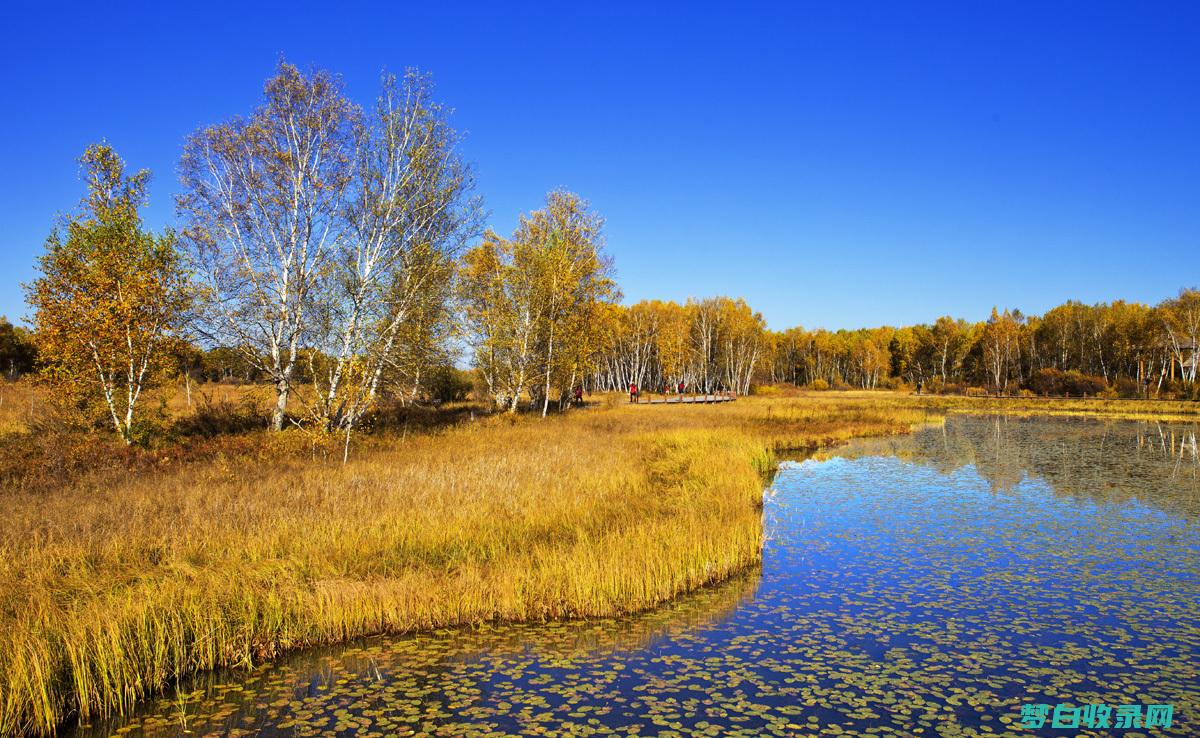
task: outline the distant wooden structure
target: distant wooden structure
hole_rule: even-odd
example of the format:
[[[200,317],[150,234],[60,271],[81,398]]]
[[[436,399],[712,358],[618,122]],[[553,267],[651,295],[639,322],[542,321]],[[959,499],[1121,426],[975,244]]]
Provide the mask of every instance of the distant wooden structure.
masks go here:
[[[1172,355],[1169,364],[1169,379],[1173,382],[1176,378],[1176,367],[1178,366],[1180,377],[1185,378],[1200,373],[1200,352],[1200,348],[1195,344],[1184,344],[1180,346],[1177,354],[1174,346],[1168,343],[1164,348]]]
[[[1183,346],[1181,350],[1184,355],[1180,368],[1181,374],[1197,374],[1200,367],[1200,348],[1195,344],[1189,344]]]
[[[717,393],[693,395],[678,395],[661,397],[657,399],[651,398],[645,402],[641,402],[637,404],[712,404],[717,403],[732,402],[736,400],[736,394],[728,392],[726,393]]]

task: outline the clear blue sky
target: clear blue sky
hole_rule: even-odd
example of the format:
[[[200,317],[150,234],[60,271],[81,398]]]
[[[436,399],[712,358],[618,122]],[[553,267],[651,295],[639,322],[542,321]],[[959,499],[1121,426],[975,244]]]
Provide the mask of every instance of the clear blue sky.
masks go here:
[[[8,5],[0,57],[4,110],[0,123],[0,312],[16,318],[26,313],[21,291],[56,213],[72,208],[82,194],[75,160],[89,142],[107,138],[132,166],[154,172],[147,222],[155,228],[172,223],[177,161],[183,137],[197,128],[252,109],[280,54],[301,66],[318,65],[342,74],[354,99],[371,102],[380,70],[417,66],[434,74],[442,100],[455,108],[494,228],[507,234],[520,212],[537,208],[546,190],[561,186],[580,192],[606,217],[608,238],[627,300],[726,294],[745,297],[776,329],[798,324],[833,328],[931,321],[942,313],[982,320],[994,303],[1037,313],[1066,299],[1158,301],[1200,281],[1200,9],[1196,3],[957,2],[721,4],[639,4],[380,3],[379,10],[342,3],[201,3]]]

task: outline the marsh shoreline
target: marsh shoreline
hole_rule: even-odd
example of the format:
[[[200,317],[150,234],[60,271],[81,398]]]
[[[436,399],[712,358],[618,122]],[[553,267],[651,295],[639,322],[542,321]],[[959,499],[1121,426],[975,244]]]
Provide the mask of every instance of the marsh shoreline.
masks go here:
[[[6,601],[31,600],[31,610],[5,609],[6,635],[0,643],[5,698],[0,723],[3,734],[46,733],[132,711],[139,700],[197,672],[248,666],[301,650],[362,637],[477,624],[607,617],[642,612],[760,563],[762,482],[786,452],[809,452],[860,437],[904,433],[962,405],[881,393],[818,393],[780,398],[745,398],[723,407],[617,407],[536,423],[495,419],[407,441],[341,467],[302,469],[298,479],[266,483],[232,469],[199,469],[139,489],[137,479],[95,501],[64,492],[15,511],[16,528],[70,513],[83,537],[56,536],[52,525],[22,551],[8,530],[4,545],[19,554],[1,580]],[[183,520],[199,526],[170,538]]]

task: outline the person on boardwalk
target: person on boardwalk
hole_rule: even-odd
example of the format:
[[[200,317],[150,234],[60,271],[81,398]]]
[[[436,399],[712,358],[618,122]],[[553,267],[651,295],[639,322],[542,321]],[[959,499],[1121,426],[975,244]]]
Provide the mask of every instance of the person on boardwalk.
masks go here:
[[[574,402],[577,407],[582,407],[584,403],[583,402],[583,389],[581,385],[575,387],[574,394]]]
[[[629,388],[630,398],[630,402],[636,404],[638,400],[638,389],[636,383],[630,383]]]
[[[923,385],[923,378],[918,378],[916,382],[916,394],[921,396]]]
[[[684,394],[685,386],[684,382],[681,380],[678,384],[678,393],[680,397],[681,402]]]

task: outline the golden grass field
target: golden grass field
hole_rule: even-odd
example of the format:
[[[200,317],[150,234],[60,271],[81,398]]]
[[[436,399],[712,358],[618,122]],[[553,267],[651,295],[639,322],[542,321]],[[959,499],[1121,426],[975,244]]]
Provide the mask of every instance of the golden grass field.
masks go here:
[[[813,446],[859,435],[903,431],[922,418],[920,410],[877,410],[861,403],[750,400],[730,405],[673,407],[618,406],[545,419],[486,418],[449,429],[370,445],[345,466],[290,455],[221,458],[134,475],[81,475],[68,487],[35,493],[6,490],[0,542],[0,732],[47,732],[75,712],[85,719],[131,706],[142,695],[191,670],[250,663],[288,649],[366,634],[482,621],[604,615],[641,609],[754,564],[759,558],[761,492],[773,448]]]
[[[612,398],[592,408],[546,419],[487,417],[402,436],[381,434],[354,451],[349,464],[294,452],[296,444],[258,432],[247,434],[261,453],[211,453],[200,462],[137,466],[137,473],[71,471],[70,483],[48,488],[14,485],[4,488],[0,549],[0,734],[47,733],[74,715],[83,720],[130,708],[138,698],[191,671],[249,664],[291,649],[364,635],[503,619],[541,619],[608,615],[640,610],[755,564],[760,559],[762,490],[776,451],[829,445],[857,436],[904,432],[949,411],[996,410],[1124,414],[1100,401],[1084,405],[914,397],[893,393],[823,393],[747,398],[721,406],[629,406]],[[0,426],[22,433],[32,401],[12,388],[0,408]],[[1139,411],[1198,417],[1185,402],[1178,407],[1139,405]]]

